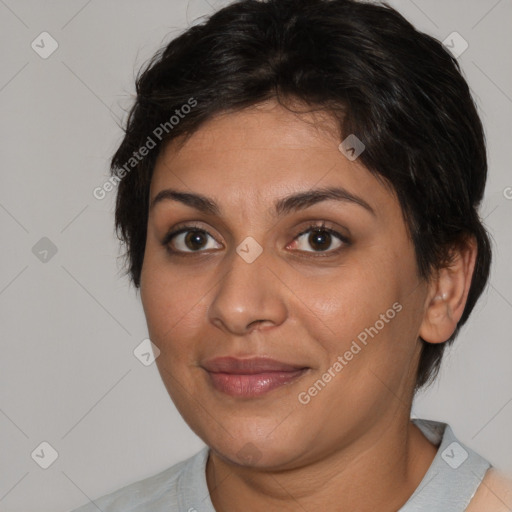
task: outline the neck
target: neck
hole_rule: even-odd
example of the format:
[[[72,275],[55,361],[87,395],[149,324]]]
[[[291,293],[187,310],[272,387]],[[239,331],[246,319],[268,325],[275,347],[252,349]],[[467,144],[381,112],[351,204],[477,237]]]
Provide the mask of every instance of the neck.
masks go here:
[[[255,512],[266,508],[270,510],[326,510],[357,510],[362,512],[378,510],[382,512],[398,510],[407,500],[418,486],[432,462],[437,450],[406,416],[401,422],[394,421],[386,426],[379,422],[356,441],[325,456],[307,465],[283,471],[270,471],[239,466],[219,457],[211,449],[206,470],[206,476],[212,502],[217,512],[229,512],[241,510]]]

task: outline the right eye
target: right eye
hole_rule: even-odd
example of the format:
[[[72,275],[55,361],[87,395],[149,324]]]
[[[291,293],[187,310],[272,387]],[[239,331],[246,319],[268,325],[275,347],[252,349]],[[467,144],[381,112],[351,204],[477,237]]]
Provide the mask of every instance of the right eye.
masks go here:
[[[205,252],[200,249],[214,249],[217,247],[210,247],[203,245],[208,242],[208,237],[215,241],[212,235],[203,229],[200,229],[194,226],[184,226],[176,230],[168,233],[165,237],[162,243],[171,253],[190,253]]]

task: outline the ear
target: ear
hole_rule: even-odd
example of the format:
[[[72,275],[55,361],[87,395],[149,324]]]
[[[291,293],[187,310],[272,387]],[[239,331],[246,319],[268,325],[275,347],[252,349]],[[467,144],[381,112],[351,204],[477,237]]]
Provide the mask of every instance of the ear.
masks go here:
[[[437,271],[437,275],[430,282],[425,305],[425,311],[419,334],[424,341],[431,343],[442,343],[449,339],[455,330],[464,310],[472,279],[477,255],[477,247],[475,239],[471,237],[459,246],[454,246],[450,252],[450,262],[445,266]]]

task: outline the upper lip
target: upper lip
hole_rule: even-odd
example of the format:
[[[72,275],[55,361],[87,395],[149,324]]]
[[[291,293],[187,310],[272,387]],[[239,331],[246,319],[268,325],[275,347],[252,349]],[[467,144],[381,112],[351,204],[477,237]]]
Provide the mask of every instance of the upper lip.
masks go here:
[[[208,360],[202,364],[203,368],[210,372],[238,374],[255,374],[269,372],[290,372],[305,369],[303,365],[292,364],[286,363],[265,357],[258,357],[242,359],[234,357],[220,357]]]

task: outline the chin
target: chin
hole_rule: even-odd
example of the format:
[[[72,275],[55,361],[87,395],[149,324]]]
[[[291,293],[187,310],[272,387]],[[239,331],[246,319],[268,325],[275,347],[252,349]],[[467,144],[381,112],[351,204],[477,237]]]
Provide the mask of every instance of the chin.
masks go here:
[[[285,469],[302,454],[301,446],[307,446],[307,435],[304,440],[289,431],[279,431],[275,421],[270,422],[266,421],[259,422],[247,417],[246,421],[234,421],[232,430],[229,423],[223,423],[224,429],[220,426],[220,437],[210,434],[203,438],[204,442],[223,459],[233,464],[257,468],[278,469]]]

